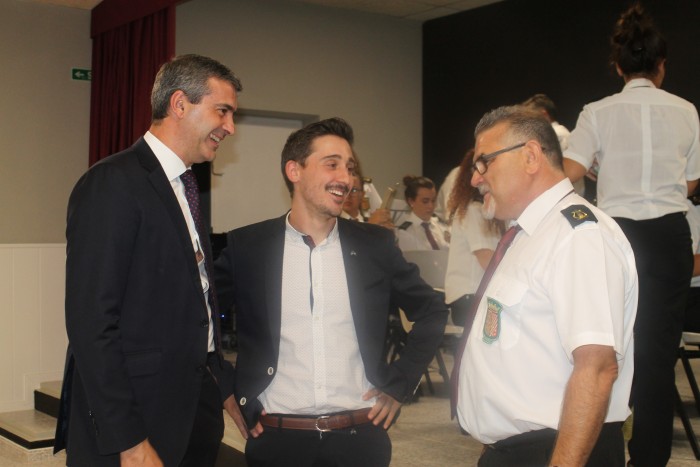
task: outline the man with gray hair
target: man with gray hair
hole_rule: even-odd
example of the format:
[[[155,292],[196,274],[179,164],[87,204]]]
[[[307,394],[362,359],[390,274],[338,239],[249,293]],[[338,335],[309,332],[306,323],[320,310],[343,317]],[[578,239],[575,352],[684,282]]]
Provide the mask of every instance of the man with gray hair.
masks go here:
[[[201,213],[198,190],[190,165],[213,160],[222,139],[234,133],[233,115],[242,84],[228,68],[213,59],[197,55],[178,56],[161,67],[152,89],[152,121],[149,131],[131,147],[96,164],[79,179],[70,197],[67,216],[66,325],[69,342],[55,450],[66,448],[68,466],[178,466],[205,467],[214,465],[223,433],[222,408],[226,399],[231,400],[233,369],[221,357],[216,303],[211,285],[211,249]]]
[[[629,414],[628,401],[633,371],[633,330],[637,300],[637,279],[633,253],[625,236],[612,219],[574,193],[573,187],[562,171],[562,154],[556,135],[548,121],[539,114],[520,106],[498,108],[486,114],[476,127],[472,183],[483,195],[486,215],[506,221],[510,227],[496,249],[476,295],[455,362],[456,409],[461,427],[486,445],[478,466],[584,466],[624,466],[625,459],[621,425]]]

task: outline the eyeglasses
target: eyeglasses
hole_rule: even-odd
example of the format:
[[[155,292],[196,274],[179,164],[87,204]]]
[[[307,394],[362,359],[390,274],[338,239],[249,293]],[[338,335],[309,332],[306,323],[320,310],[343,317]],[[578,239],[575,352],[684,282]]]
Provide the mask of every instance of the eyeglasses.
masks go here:
[[[472,164],[472,173],[475,171],[482,175],[486,173],[489,163],[499,155],[513,150],[518,149],[526,145],[526,141],[491,153],[479,156]]]

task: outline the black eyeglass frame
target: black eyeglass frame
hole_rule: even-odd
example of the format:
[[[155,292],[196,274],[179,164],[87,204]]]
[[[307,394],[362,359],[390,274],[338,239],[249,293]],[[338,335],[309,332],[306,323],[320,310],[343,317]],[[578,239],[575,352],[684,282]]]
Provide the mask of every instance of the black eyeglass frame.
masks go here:
[[[499,155],[525,146],[528,142],[523,142],[518,144],[511,146],[505,148],[491,153],[479,156],[472,164],[472,173],[477,172],[481,175],[483,175],[487,172],[489,163]]]

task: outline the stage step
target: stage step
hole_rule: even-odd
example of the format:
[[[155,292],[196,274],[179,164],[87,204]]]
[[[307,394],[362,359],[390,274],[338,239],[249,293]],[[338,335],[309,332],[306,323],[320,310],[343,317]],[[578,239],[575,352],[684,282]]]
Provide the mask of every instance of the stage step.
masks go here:
[[[41,383],[40,388],[34,391],[35,410],[28,410],[4,413],[0,413],[0,466],[10,465],[15,466],[25,465],[40,466],[65,466],[65,450],[54,457],[52,451],[62,383],[58,381]],[[224,413],[226,424],[224,436],[216,466],[229,467],[241,467],[246,465],[243,453],[245,445],[245,441],[240,435],[228,414]]]
[[[62,381],[53,381],[51,382],[44,382],[40,384],[40,388],[34,391],[34,406],[36,410],[56,418],[58,417]]]

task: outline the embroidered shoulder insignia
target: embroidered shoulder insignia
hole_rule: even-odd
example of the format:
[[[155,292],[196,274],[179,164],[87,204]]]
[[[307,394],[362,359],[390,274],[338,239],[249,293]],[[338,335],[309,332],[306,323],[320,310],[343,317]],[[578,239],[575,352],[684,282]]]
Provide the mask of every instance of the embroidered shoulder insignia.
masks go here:
[[[406,230],[408,227],[412,225],[412,222],[410,221],[406,221],[399,226],[398,225],[398,229],[402,230]]]
[[[560,211],[571,225],[573,229],[584,223],[589,222],[593,222],[597,223],[597,219],[590,209],[584,205],[571,205]]]

